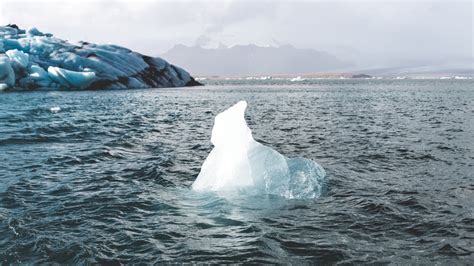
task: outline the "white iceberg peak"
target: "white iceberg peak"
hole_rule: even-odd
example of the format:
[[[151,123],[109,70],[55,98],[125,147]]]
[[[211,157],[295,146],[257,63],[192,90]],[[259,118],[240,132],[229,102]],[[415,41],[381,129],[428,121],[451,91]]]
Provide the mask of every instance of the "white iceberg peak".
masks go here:
[[[216,147],[220,147],[231,146],[237,149],[243,149],[253,141],[254,141],[251,131],[248,127],[244,117],[246,106],[247,108],[247,101],[241,101],[236,104],[223,112],[219,113],[215,118],[215,122],[212,131],[212,135],[211,140],[212,144]],[[231,139],[235,141],[229,142],[228,140]]]
[[[321,196],[322,185],[325,175],[324,169],[315,162],[310,160],[301,158],[289,159],[269,147],[263,145],[254,140],[250,129],[247,125],[244,115],[247,105],[246,101],[241,101],[216,116],[212,134],[211,141],[214,147],[203,164],[200,172],[192,187],[195,191],[232,191],[246,189],[253,189],[264,193],[278,195],[289,198],[314,198]]]

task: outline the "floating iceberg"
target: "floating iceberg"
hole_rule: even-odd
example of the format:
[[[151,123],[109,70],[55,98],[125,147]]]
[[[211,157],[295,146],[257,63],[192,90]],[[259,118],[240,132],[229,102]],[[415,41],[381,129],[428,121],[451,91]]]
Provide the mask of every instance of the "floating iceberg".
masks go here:
[[[255,141],[252,137],[252,133],[245,120],[244,116],[247,105],[246,101],[241,101],[216,116],[212,134],[211,141],[214,147],[203,164],[200,173],[192,186],[193,190],[223,192],[245,190],[254,190],[268,194],[272,194],[290,198],[315,198],[321,195],[325,172],[323,168],[312,160],[301,158],[289,159],[274,150]]]
[[[72,43],[56,38],[51,34],[42,32],[34,27],[26,31],[19,28],[15,25],[0,27],[0,90],[13,89],[57,88],[62,89],[106,89],[129,88],[174,87],[200,85],[188,72],[157,57],[149,57],[115,45],[99,45],[86,42]]]
[[[302,76],[298,76],[289,80],[292,82],[296,82],[305,81],[308,79],[304,78],[300,77]]]

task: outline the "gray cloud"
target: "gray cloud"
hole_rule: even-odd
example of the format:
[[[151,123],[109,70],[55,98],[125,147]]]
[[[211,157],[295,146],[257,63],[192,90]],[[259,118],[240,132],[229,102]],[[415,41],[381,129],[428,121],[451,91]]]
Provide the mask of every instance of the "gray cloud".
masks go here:
[[[269,45],[277,43],[291,44],[297,47],[324,50],[366,66],[388,66],[395,65],[446,62],[450,60],[473,60],[473,5],[471,1],[400,1],[396,2],[384,1],[377,2],[347,1],[324,2],[316,1],[209,1],[176,1],[114,2],[106,1],[92,2],[72,1],[38,2],[0,1],[0,23],[16,23],[22,27],[36,26],[41,30],[53,33],[62,38],[103,43],[116,43],[148,54],[155,55],[162,53],[177,43],[192,45],[197,41],[201,44],[222,43],[229,45],[254,43],[260,45]]]
[[[216,3],[221,6],[220,11],[217,15],[213,17],[210,25],[206,29],[206,33],[217,33],[221,32],[230,26],[233,25],[257,18],[273,19],[275,14],[276,9],[279,4],[271,1],[240,2],[234,1],[236,2],[222,3]]]

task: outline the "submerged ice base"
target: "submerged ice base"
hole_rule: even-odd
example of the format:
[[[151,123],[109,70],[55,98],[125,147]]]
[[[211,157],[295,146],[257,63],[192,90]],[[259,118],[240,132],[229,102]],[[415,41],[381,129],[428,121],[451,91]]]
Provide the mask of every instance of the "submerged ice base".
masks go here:
[[[245,120],[244,116],[247,105],[246,101],[241,101],[216,116],[212,134],[211,141],[214,147],[203,164],[200,172],[192,187],[195,191],[208,191],[223,192],[252,189],[260,192],[282,196],[288,198],[315,198],[321,196],[322,185],[325,175],[324,169],[314,161],[302,158],[287,158],[271,148],[261,144],[253,139],[252,133]]]

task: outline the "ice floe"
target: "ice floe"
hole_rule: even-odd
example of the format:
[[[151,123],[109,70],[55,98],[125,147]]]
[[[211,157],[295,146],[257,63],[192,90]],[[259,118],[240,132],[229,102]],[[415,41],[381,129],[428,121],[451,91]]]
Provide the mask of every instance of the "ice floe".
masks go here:
[[[216,116],[212,133],[211,141],[214,147],[203,164],[200,172],[192,187],[195,191],[207,191],[222,192],[247,190],[282,196],[288,198],[315,198],[321,195],[323,182],[326,174],[324,169],[314,161],[302,158],[287,158],[275,150],[254,140],[251,131],[246,122],[244,116],[247,105],[246,101],[241,101]]]

